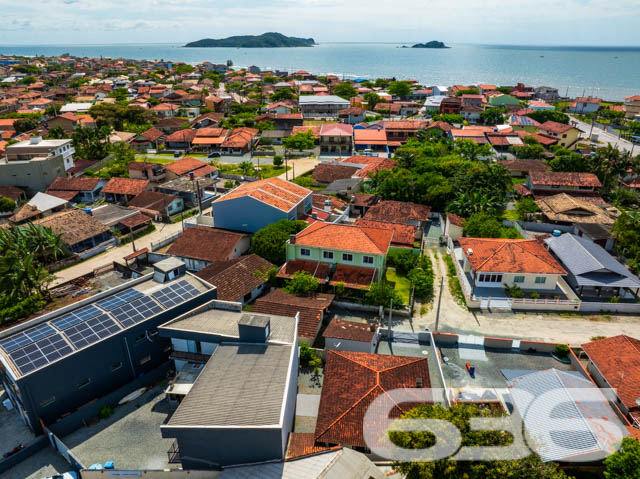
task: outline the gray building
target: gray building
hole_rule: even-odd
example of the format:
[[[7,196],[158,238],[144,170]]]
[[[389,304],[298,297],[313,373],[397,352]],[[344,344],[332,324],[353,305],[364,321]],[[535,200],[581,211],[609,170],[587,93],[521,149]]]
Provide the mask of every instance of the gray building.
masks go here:
[[[75,151],[72,145],[72,140],[44,140],[40,137],[34,137],[6,147],[6,158],[0,160],[0,185],[18,186],[26,190],[31,195],[39,191],[44,191],[55,179],[66,175],[66,171],[73,167],[73,155]]]
[[[127,282],[117,287],[0,332],[0,379],[12,403],[27,425],[36,432],[41,432],[40,419],[48,426],[68,414],[74,415],[82,406],[95,401],[167,363],[171,349],[171,341],[158,335],[157,326],[203,303],[215,298],[217,292],[211,285],[188,273],[180,275],[185,266],[176,265],[174,275],[157,275],[163,282],[158,282],[152,273]]]
[[[350,105],[349,101],[334,95],[304,95],[299,97],[299,106],[304,118],[337,118],[340,111],[349,107]]]
[[[184,469],[219,469],[225,466],[279,460],[285,458],[288,437],[293,425],[297,386],[298,354],[297,327],[298,317],[292,318],[242,313],[239,303],[214,301],[160,327],[160,335],[171,337],[177,370],[182,369],[189,363],[207,362],[191,387],[184,389],[185,396],[179,399],[179,406],[166,425],[161,426],[162,437],[176,439],[172,450]],[[194,353],[184,352],[184,348]]]

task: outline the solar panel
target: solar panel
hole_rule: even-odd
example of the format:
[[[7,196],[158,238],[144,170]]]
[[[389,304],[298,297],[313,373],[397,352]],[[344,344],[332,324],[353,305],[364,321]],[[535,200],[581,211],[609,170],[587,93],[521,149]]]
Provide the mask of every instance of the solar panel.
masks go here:
[[[182,280],[177,283],[152,293],[152,296],[167,308],[180,304],[190,298],[199,294],[199,290],[193,286],[186,280]]]
[[[107,337],[117,332],[120,328],[113,319],[106,314],[102,314],[86,321],[70,327],[63,332],[71,343],[78,349]]]
[[[11,353],[10,357],[23,375],[40,367],[67,355],[73,351],[60,334],[56,333],[48,337],[39,340]]]
[[[110,312],[118,321],[125,328],[142,321],[164,310],[149,297],[145,296],[115,308]]]
[[[92,305],[88,306],[72,312],[58,319],[50,322],[58,329],[62,330],[66,329],[81,322],[85,321],[90,318],[97,316],[103,312]]]
[[[127,303],[144,295],[140,292],[132,288],[130,288],[122,292],[107,298],[97,303],[98,306],[107,311],[110,311],[119,306]]]
[[[45,337],[52,335],[56,332],[49,324],[44,324],[16,335],[0,343],[0,345],[5,351],[9,353]]]

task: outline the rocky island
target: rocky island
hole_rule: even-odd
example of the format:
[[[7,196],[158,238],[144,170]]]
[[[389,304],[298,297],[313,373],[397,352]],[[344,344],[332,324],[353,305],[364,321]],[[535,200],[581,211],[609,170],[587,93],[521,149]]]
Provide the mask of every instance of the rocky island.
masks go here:
[[[313,38],[306,38],[288,37],[282,34],[275,32],[268,32],[260,35],[255,35],[233,36],[222,39],[204,39],[192,42],[186,44],[185,47],[204,47],[208,48],[215,47],[250,48],[273,48],[296,47],[311,47],[316,44]]]
[[[415,44],[410,48],[435,48],[439,49],[450,48],[440,41],[430,41],[426,43],[421,43]]]

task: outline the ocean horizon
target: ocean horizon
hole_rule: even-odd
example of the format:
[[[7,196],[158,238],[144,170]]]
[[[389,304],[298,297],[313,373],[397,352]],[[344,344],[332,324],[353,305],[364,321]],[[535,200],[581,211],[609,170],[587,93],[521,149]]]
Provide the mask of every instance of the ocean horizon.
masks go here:
[[[0,45],[0,55],[55,56],[65,53],[77,56],[175,61],[189,63],[211,62],[223,63],[230,59],[236,67],[257,66],[265,70],[285,70],[290,72],[301,69],[317,74],[333,74],[341,77],[373,79],[378,77],[413,78],[426,85],[444,85],[481,83],[491,83],[499,85],[514,85],[519,82],[532,86],[551,86],[559,89],[561,95],[575,96],[590,95],[613,101],[621,101],[625,97],[640,93],[640,46],[516,45],[447,43],[450,49],[422,49],[400,48],[404,45],[411,46],[414,42],[320,42],[316,46],[307,48],[185,48],[183,43],[62,44],[37,45],[31,44]]]

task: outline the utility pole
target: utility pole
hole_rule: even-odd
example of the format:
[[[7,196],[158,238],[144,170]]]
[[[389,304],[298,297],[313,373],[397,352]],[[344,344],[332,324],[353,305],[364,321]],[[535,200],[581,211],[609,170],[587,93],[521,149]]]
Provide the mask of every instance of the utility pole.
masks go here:
[[[439,297],[436,315],[435,330],[436,331],[438,330],[439,324],[440,308],[443,289],[443,282],[444,276],[442,276],[441,279],[440,286]]]
[[[393,302],[393,298],[392,296],[390,303],[390,308],[388,321],[388,325],[389,335],[388,334],[389,339],[391,339],[392,323],[392,314]]]
[[[288,160],[287,153],[287,149],[285,146],[284,151],[285,169],[285,178],[288,182]]]

